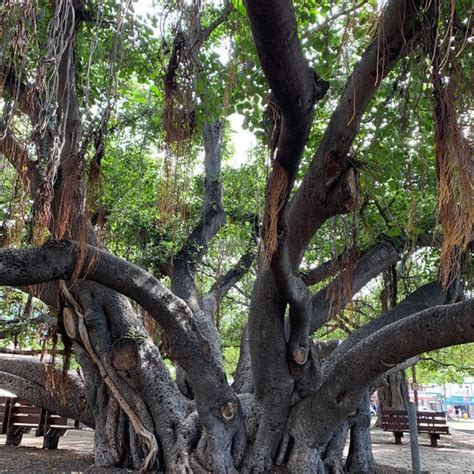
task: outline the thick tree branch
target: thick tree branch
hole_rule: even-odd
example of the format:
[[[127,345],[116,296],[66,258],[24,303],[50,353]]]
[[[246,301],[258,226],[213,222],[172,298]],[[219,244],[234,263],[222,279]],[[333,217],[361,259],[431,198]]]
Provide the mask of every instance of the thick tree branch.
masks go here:
[[[245,3],[257,51],[266,77],[281,113],[282,121],[279,139],[277,144],[278,148],[277,159],[288,175],[290,183],[294,179],[305,144],[312,124],[314,102],[323,97],[328,88],[328,84],[320,80],[314,71],[310,69],[302,51],[298,36],[297,25],[293,2],[289,0],[252,0]]]
[[[342,256],[339,256],[334,259],[328,260],[314,267],[304,271],[301,274],[301,279],[307,286],[311,286],[316,284],[328,278],[337,275],[341,271],[342,267]]]
[[[0,65],[0,86],[0,92],[4,91],[9,98],[15,101],[15,105],[19,110],[30,118],[33,123],[35,119],[36,111],[32,99],[34,96],[33,88],[28,84],[22,82],[12,67],[8,67],[4,65]]]
[[[210,344],[202,334],[193,318],[193,314],[184,301],[177,297],[146,271],[95,247],[87,246],[85,259],[80,276],[99,283],[135,300],[160,324],[169,342],[172,355],[185,370],[189,381],[196,397],[196,405],[205,426],[215,426],[215,432],[220,432],[223,437],[225,432],[241,434],[242,422],[238,399],[227,384],[220,360],[216,360]],[[79,245],[68,241],[54,241],[37,248],[24,250],[4,249],[0,250],[0,285],[29,285],[57,279],[69,280],[76,269]],[[216,427],[216,420],[222,421]],[[196,364],[201,368],[196,371]]]
[[[328,375],[326,384],[333,384],[338,387],[338,391],[332,393],[356,391],[361,388],[365,388],[372,380],[386,372],[387,368],[395,366],[404,361],[422,353],[450,346],[474,341],[474,298],[466,301],[449,305],[435,306],[396,321],[371,334],[356,345],[341,357]],[[353,376],[348,374],[357,374],[358,381],[354,383]]]
[[[311,312],[312,309],[311,296],[308,288],[300,277],[295,275],[289,260],[288,250],[284,247],[277,251],[272,260],[272,273],[275,284],[278,289],[280,296],[289,306],[290,333],[289,340],[289,347],[291,356],[294,362],[299,365],[305,365],[309,352],[309,335]]]
[[[223,125],[217,121],[211,124],[206,123],[203,132],[205,151],[205,172],[204,195],[202,210],[202,217],[185,242],[173,261],[172,291],[189,303],[198,308],[194,276],[197,265],[205,254],[212,239],[225,222],[226,216],[223,205],[223,192],[221,172],[221,161]]]
[[[87,405],[82,382],[75,376],[68,374],[66,381],[67,396],[63,397],[61,393],[62,381],[62,374],[60,369],[49,367],[41,360],[33,357],[17,356],[1,354],[0,359],[0,387],[8,390],[36,405],[63,416],[81,421],[90,427],[94,427],[94,420]],[[53,374],[54,382],[50,381]]]
[[[325,324],[330,314],[337,314],[349,302],[353,295],[359,291],[374,278],[391,265],[397,262],[400,257],[400,253],[393,241],[385,240],[378,243],[364,254],[356,263],[353,269],[347,269],[326,287],[316,293],[312,298],[312,310],[311,327],[310,331],[313,332]],[[351,284],[350,292],[339,292],[337,301],[331,302],[329,296],[331,287],[334,286],[337,288],[345,284],[348,272],[351,272],[350,278]]]
[[[85,260],[82,268],[81,275],[111,288],[139,302],[159,323],[171,339],[180,339],[190,342],[190,338],[199,336],[192,322],[192,315],[186,304],[165,287],[151,275],[144,270],[95,247],[87,246]],[[61,279],[70,280],[76,268],[76,261],[80,246],[75,242],[64,241],[52,241],[38,248],[20,250],[10,249],[0,249],[0,284],[13,286],[18,285],[29,285]],[[201,347],[204,341],[199,341],[197,346]]]
[[[436,282],[432,282],[417,289],[400,303],[390,310],[386,312],[376,319],[364,325],[342,342],[334,352],[330,356],[323,367],[323,372],[328,373],[333,365],[346,353],[352,349],[357,344],[375,332],[382,329],[387,326],[406,317],[434,306],[442,305],[452,301],[447,300],[448,292],[444,290],[440,284]]]
[[[446,306],[436,306],[412,315],[388,325],[364,339],[341,357],[328,375],[318,391],[297,404],[289,426],[290,436],[296,440],[306,440],[295,444],[290,457],[289,468],[296,464],[302,454],[315,449],[314,442],[323,443],[330,439],[335,426],[357,407],[370,384],[390,368],[418,354],[458,344],[474,342],[474,299]]]
[[[417,9],[420,3],[406,0],[391,0],[386,6],[379,29],[379,35],[366,49],[348,81],[342,94],[338,105],[332,116],[316,153],[299,189],[291,201],[288,215],[289,237],[289,245],[292,262],[299,263],[310,240],[316,231],[326,219],[337,213],[345,212],[353,206],[355,190],[351,188],[351,178],[348,190],[340,189],[348,184],[346,179],[342,179],[351,165],[348,155],[351,145],[359,127],[361,119],[370,101],[378,90],[382,80],[391,70],[403,54],[409,41],[413,36],[416,30]]]

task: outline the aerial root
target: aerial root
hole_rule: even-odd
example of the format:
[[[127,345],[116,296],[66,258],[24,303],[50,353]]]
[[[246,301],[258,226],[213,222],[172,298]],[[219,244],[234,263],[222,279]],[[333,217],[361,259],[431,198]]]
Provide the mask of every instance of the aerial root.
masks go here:
[[[151,468],[157,458],[158,450],[158,444],[155,435],[145,428],[144,424],[125,398],[124,398],[119,389],[112,380],[107,372],[107,370],[96,354],[91,344],[86,326],[84,320],[84,314],[82,308],[72,295],[63,279],[59,283],[62,292],[67,301],[74,307],[78,320],[78,328],[80,337],[86,350],[93,361],[98,367],[104,382],[129,419],[137,436],[141,437],[149,451],[139,472],[148,472]]]
[[[288,182],[289,179],[287,171],[279,164],[278,160],[274,160],[268,187],[263,226],[263,246],[269,265],[278,247],[278,222],[279,214],[287,198]]]

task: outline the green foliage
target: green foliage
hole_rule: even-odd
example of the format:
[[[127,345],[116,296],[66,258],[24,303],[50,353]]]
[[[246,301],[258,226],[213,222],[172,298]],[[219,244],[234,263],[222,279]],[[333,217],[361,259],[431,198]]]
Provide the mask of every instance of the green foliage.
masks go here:
[[[422,360],[416,365],[417,375],[417,379],[423,384],[437,383],[441,384],[446,383],[454,383],[461,384],[467,377],[474,377],[474,343],[446,348],[438,351],[428,353],[423,355]]]
[[[224,145],[223,183],[227,222],[210,245],[209,251],[198,270],[198,290],[204,296],[216,279],[229,270],[248,249],[254,232],[254,216],[262,216],[268,167],[268,145],[265,115],[269,91],[256,53],[243,1],[233,0],[234,9],[225,22],[215,29],[194,59],[193,96],[195,126],[193,136],[174,153],[164,142],[163,118],[166,105],[164,84],[176,32],[187,25],[191,2],[157,1],[155,9],[140,10],[140,2],[135,3],[135,11],[114,0],[88,3],[92,19],[81,22],[77,43],[77,88],[84,128],[85,157],[90,161],[95,155],[92,138],[105,122],[104,155],[100,165],[101,177],[97,194],[89,203],[103,247],[160,275],[160,267],[176,254],[200,216],[203,190],[202,127],[205,121],[221,120],[227,123]],[[310,268],[337,256],[353,245],[365,250],[385,235],[402,241],[403,260],[397,267],[398,302],[422,284],[437,278],[438,250],[434,245],[413,253],[416,241],[421,235],[438,233],[432,90],[430,83],[430,60],[417,47],[388,75],[368,109],[350,153],[359,172],[361,208],[352,215],[338,217],[326,223],[308,247],[302,267]],[[381,2],[370,0],[356,10],[341,14],[355,5],[348,0],[326,1],[296,1],[295,5],[301,43],[309,64],[331,85],[327,96],[317,104],[314,123],[296,184],[297,189],[322,138],[350,72],[373,37]],[[44,60],[48,25],[52,17],[51,2],[35,2],[35,18],[25,15],[25,42],[29,49],[13,51],[15,26],[24,13],[14,1],[10,12],[0,5],[3,21],[2,54],[21,70],[24,78],[35,80],[37,66]],[[255,271],[254,267],[220,303],[217,319],[223,342],[226,371],[230,375],[235,367],[242,328],[246,321]],[[4,244],[17,223],[26,223],[17,234],[17,245],[28,241],[31,202],[20,193],[13,169],[2,161],[0,197],[0,238]],[[377,278],[342,315],[350,322],[333,321],[317,335],[323,337],[345,337],[347,332],[380,315],[384,278]],[[451,362],[457,367],[472,366],[472,346],[445,350],[431,357],[444,364],[426,361],[419,365],[423,380],[454,380],[467,372],[443,365]],[[229,121],[234,112],[244,117],[244,128],[253,132],[258,142],[247,162],[237,169],[227,165],[234,153]],[[16,292],[2,290],[0,318],[18,314],[25,299]],[[472,51],[459,56],[461,75],[460,94],[468,92]],[[201,16],[202,26],[210,25],[220,14],[221,5],[217,2],[203,2]],[[32,130],[16,111],[10,118],[23,138],[29,139]],[[461,20],[466,25],[468,1],[456,2]],[[180,202],[171,214],[163,204],[166,196]],[[32,327],[24,343],[33,346],[38,335]],[[169,197],[163,191],[172,176],[174,191]],[[312,290],[321,289],[329,281],[323,281]]]

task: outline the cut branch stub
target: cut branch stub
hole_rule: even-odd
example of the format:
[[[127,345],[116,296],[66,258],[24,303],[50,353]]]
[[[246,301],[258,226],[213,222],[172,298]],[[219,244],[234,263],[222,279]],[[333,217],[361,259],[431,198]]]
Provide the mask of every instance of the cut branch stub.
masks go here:
[[[77,322],[77,317],[75,311],[69,307],[65,307],[63,310],[63,324],[66,332],[68,336],[72,339],[76,339],[78,333]]]
[[[224,420],[227,421],[231,421],[234,417],[236,410],[236,405],[234,401],[231,400],[224,403],[221,408],[221,414]]]
[[[139,350],[137,341],[133,338],[129,337],[124,337],[114,342],[112,348],[112,355],[111,360],[113,365],[117,370],[124,371],[133,371],[139,368],[141,364]]]
[[[293,354],[293,358],[295,362],[299,365],[304,365],[306,362],[308,358],[308,351],[305,347],[299,347],[294,350]]]

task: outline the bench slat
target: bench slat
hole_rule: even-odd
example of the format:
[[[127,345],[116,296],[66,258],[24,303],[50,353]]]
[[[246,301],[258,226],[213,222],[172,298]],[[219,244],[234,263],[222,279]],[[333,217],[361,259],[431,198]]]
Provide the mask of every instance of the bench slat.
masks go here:
[[[0,397],[0,430],[2,434],[14,433],[18,433],[15,446],[21,442],[22,433],[28,432],[32,429],[36,428],[36,436],[41,436],[44,438],[43,447],[49,449],[57,449],[59,438],[65,434],[68,430],[75,429],[79,429],[79,422],[71,420],[74,424],[68,424],[69,418],[51,413],[32,404],[25,400],[14,397]]]
[[[10,423],[16,425],[22,424],[26,424],[31,425],[29,424],[34,424],[37,426],[40,421],[40,416],[34,416],[30,415],[30,416],[13,415],[10,419]]]
[[[37,407],[31,406],[13,406],[11,410],[12,410],[12,414],[18,414],[37,415],[41,415],[42,409]]]
[[[54,416],[48,415],[45,425],[58,424],[62,424],[66,425],[67,423],[68,418],[58,416]]]
[[[417,432],[428,434],[432,437],[432,446],[436,447],[436,441],[434,437],[441,434],[446,435],[450,435],[445,413],[443,412],[417,412]],[[409,424],[408,413],[403,410],[383,410],[381,419],[383,431],[392,431],[396,438],[398,444],[400,441],[400,435],[403,435],[403,432],[409,432]]]

